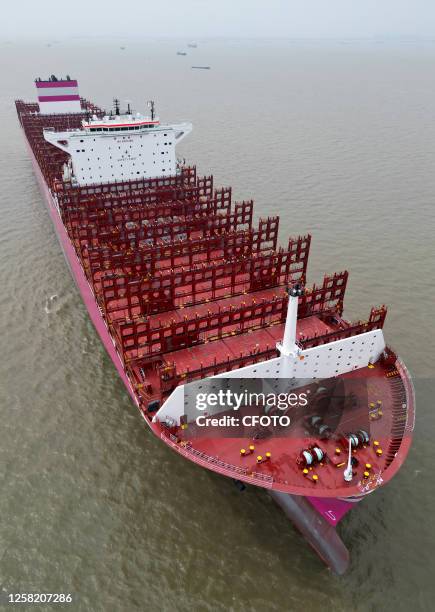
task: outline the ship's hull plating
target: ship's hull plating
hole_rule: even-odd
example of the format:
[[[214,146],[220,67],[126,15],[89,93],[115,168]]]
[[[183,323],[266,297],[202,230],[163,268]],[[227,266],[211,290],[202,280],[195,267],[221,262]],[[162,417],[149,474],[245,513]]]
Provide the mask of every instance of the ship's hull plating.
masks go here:
[[[69,268],[96,330],[105,348],[116,368],[125,386],[136,406],[138,406],[138,402],[133,389],[127,377],[121,360],[117,353],[114,343],[100,312],[91,287],[88,282],[74,249],[58,211],[52,194],[47,185],[27,139],[25,138],[26,147],[28,151],[38,183],[41,192],[44,197],[56,234]]]

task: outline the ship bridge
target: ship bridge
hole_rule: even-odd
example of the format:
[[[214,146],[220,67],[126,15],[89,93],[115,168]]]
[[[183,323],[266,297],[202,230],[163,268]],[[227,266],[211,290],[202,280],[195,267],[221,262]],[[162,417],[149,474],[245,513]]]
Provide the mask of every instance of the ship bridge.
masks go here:
[[[105,115],[101,120],[96,116],[93,117],[91,121],[83,121],[82,125],[84,130],[94,133],[103,132],[115,132],[147,130],[154,128],[160,125],[160,121],[159,118],[155,118],[147,117],[139,113],[133,115],[131,114],[119,115],[121,116]]]
[[[106,182],[119,182],[147,178],[168,177],[177,174],[176,146],[192,129],[192,124],[187,122],[175,124],[162,124],[154,112],[154,105],[151,106],[151,115],[147,116],[137,113],[132,113],[129,108],[126,113],[121,113],[117,104],[114,113],[99,118],[95,115],[82,121],[81,128],[64,131],[59,131],[50,127],[44,129],[43,134],[46,141],[68,154],[69,160],[64,169],[64,179],[80,186]]]

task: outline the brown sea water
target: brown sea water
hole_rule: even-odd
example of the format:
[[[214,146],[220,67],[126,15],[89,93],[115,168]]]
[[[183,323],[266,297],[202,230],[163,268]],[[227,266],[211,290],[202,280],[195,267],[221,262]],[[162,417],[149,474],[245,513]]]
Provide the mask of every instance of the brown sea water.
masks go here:
[[[2,143],[0,161],[0,333],[1,341],[0,382],[1,437],[0,454],[0,584],[4,592],[72,592],[75,610],[229,610],[240,611],[335,610],[432,610],[434,598],[435,415],[433,397],[435,296],[434,273],[435,237],[435,43],[406,43],[251,41],[203,41],[185,57],[175,56],[184,41],[76,40],[65,43],[0,44],[0,122]],[[372,304],[386,303],[390,307],[385,332],[415,377],[418,413],[414,443],[407,462],[390,484],[365,500],[339,526],[352,555],[348,574],[337,579],[323,565],[263,490],[252,488],[239,494],[232,482],[182,460],[152,436],[137,413],[98,338],[70,276],[38,188],[15,115],[14,98],[34,99],[33,78],[54,73],[78,78],[81,94],[108,108],[115,95],[143,111],[146,99],[155,98],[160,116],[166,120],[192,120],[195,129],[178,150],[204,174],[214,173],[216,185],[232,185],[237,199],[254,197],[257,216],[281,215],[280,238],[310,232],[313,236],[308,282],[320,281],[323,274],[346,269],[351,272],[344,314],[350,318],[366,317]],[[191,71],[191,64],[211,65],[211,71]]]

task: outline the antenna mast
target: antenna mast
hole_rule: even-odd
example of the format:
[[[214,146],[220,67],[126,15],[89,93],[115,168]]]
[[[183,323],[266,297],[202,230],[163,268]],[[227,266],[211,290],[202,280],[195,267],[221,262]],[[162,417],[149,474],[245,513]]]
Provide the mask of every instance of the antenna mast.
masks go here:
[[[115,98],[114,97],[113,102],[115,115],[120,115],[120,104],[119,99]]]
[[[149,100],[147,104],[150,109],[151,115],[151,120],[154,121],[155,115],[155,103],[153,100]]]

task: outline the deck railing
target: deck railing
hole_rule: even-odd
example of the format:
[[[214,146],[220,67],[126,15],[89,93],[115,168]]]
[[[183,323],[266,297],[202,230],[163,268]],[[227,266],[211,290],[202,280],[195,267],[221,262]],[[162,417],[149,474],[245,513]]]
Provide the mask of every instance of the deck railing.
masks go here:
[[[231,476],[240,478],[245,481],[265,487],[271,488],[273,484],[273,477],[267,474],[263,474],[258,472],[253,472],[246,468],[223,461],[217,457],[209,455],[196,449],[189,443],[184,444],[175,435],[164,429],[161,430],[161,438],[165,441],[178,452],[200,464],[204,465],[219,472],[228,472]]]

